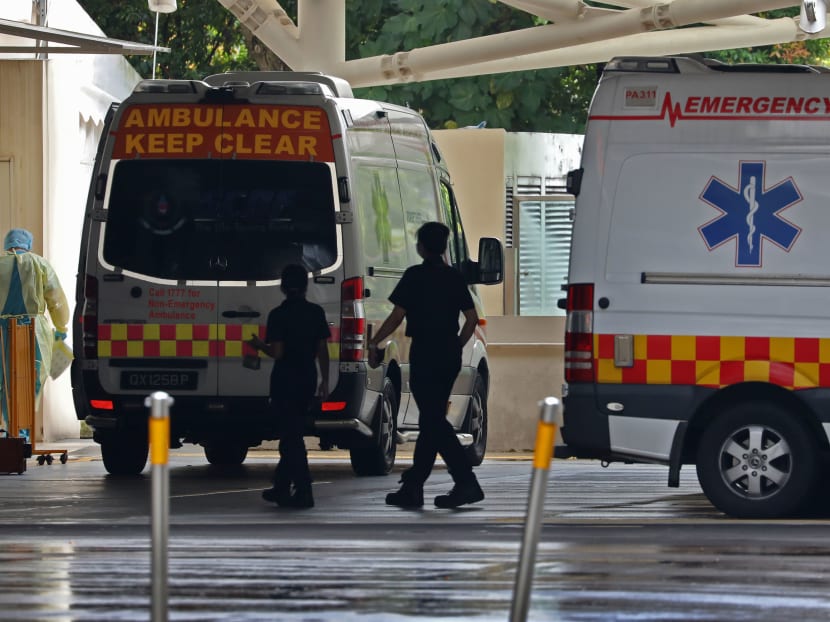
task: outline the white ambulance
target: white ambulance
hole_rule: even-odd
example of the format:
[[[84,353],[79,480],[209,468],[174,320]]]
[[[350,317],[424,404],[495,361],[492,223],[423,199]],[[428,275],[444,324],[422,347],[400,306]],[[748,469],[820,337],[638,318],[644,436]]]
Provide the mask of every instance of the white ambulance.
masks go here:
[[[605,67],[590,108],[581,167],[570,175],[571,191],[577,196],[566,300],[564,454],[605,460],[656,462],[669,465],[669,486],[677,486],[681,464],[695,464],[702,489],[716,507],[734,517],[778,517],[806,511],[825,472],[830,422],[830,73],[806,66],[729,66],[681,57],[613,59]]]
[[[244,343],[253,334],[264,336],[267,313],[281,302],[279,275],[287,263],[300,263],[309,270],[309,299],[323,306],[331,327],[329,397],[308,415],[307,434],[319,437],[322,446],[348,448],[356,474],[386,474],[394,463],[397,441],[416,439],[418,412],[408,390],[408,342],[401,330],[389,339],[384,366],[369,369],[364,345],[392,307],[386,299],[407,267],[418,262],[414,233],[423,222],[440,220],[452,229],[448,260],[465,274],[483,318],[475,284],[500,282],[503,262],[501,242],[490,238],[480,240],[478,262],[471,259],[447,170],[423,119],[410,109],[354,98],[346,82],[319,73],[227,73],[198,80],[150,80],[141,82],[130,96],[110,112],[97,155],[83,229],[76,296],[73,392],[77,416],[91,425],[109,473],[136,474],[145,467],[148,452],[146,395],[161,389],[173,396],[171,444],[199,443],[212,464],[240,464],[251,447],[278,436],[267,402],[271,363]],[[465,349],[463,368],[453,390],[448,416],[476,464],[482,460],[486,446],[489,370],[483,324]]]

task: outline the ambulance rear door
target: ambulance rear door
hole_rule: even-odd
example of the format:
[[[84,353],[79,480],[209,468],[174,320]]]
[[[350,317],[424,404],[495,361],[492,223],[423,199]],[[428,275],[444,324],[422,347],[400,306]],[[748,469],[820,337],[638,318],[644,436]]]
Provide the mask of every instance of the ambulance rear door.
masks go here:
[[[282,301],[278,278],[287,263],[301,263],[318,278],[334,282],[341,256],[336,225],[337,191],[333,144],[327,116],[320,96],[277,99],[259,95],[260,85],[245,85],[231,92],[226,89],[186,96],[174,91],[139,93],[124,103],[114,131],[106,216],[100,252],[99,355],[110,363],[101,367],[102,384],[111,392],[164,389],[180,395],[233,397],[268,396],[270,360],[261,360],[245,342],[255,333],[264,338],[268,312]]]
[[[339,288],[333,285],[340,280],[333,272],[341,268],[336,211],[339,207],[332,137],[327,112],[316,86],[301,89],[295,94],[274,96],[271,91],[283,92],[278,83],[254,83],[250,87],[235,90],[238,103],[224,105],[222,130],[215,140],[222,156],[220,193],[215,197],[218,281],[217,306],[219,346],[217,388],[220,395],[258,396],[268,394],[271,359],[255,353],[245,342],[255,333],[264,339],[268,313],[282,301],[279,278],[284,267],[291,263],[303,265],[313,276],[309,284],[309,297],[323,305],[334,320],[339,312]],[[318,293],[315,280],[327,285]],[[322,291],[334,298],[324,301]]]
[[[178,94],[137,92],[122,105],[113,128],[111,160],[107,177],[106,211],[102,219],[98,258],[98,330],[99,378],[104,389],[111,393],[146,393],[153,390],[165,390],[176,396],[210,397],[218,394],[216,357],[227,354],[226,335],[219,321],[218,284],[225,264],[220,249],[222,231],[218,227],[225,162],[215,147],[215,136],[222,122],[223,104],[195,103]]]
[[[271,358],[247,358],[243,366],[242,357],[255,357],[256,353],[245,342],[255,333],[264,339],[268,314],[283,298],[279,286],[279,276],[286,265],[293,263],[302,265],[319,278],[332,270],[338,258],[334,203],[333,173],[331,163],[284,160],[237,160],[224,163],[220,214],[216,225],[218,245],[217,260],[221,273],[217,295],[219,331],[218,390],[220,395],[256,395],[268,392],[268,383],[259,370],[270,372]],[[331,291],[339,295],[339,289],[328,287]],[[322,302],[315,293],[315,302]]]
[[[232,102],[186,101],[177,93],[140,93],[124,103],[114,130],[112,156],[108,176],[108,209],[102,222],[98,263],[100,376],[103,387],[111,393],[164,389],[179,395],[214,396],[267,396],[270,365],[243,365],[244,354],[256,354],[243,342],[255,333],[264,336],[268,311],[282,301],[278,278],[285,264],[297,261],[315,272],[337,262],[331,139],[325,114],[319,107],[249,104],[245,98],[234,98]],[[323,138],[319,152],[315,149],[318,133]]]

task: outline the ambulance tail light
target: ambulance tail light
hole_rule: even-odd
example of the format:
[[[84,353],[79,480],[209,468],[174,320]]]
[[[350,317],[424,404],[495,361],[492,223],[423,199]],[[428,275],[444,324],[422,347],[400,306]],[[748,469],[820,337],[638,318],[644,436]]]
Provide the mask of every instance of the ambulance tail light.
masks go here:
[[[594,382],[593,325],[593,308],[594,284],[574,284],[568,286],[564,360],[566,382]]]
[[[366,323],[363,300],[364,296],[364,286],[362,277],[355,277],[344,280],[341,289],[341,329],[340,362],[358,362],[363,360],[366,334]]]
[[[321,412],[339,412],[345,410],[348,402],[342,401],[324,401],[321,405]]]
[[[82,341],[84,356],[87,359],[97,359],[98,331],[98,315],[97,311],[98,303],[98,281],[94,276],[86,275],[84,294],[85,301],[81,317],[82,329]]]

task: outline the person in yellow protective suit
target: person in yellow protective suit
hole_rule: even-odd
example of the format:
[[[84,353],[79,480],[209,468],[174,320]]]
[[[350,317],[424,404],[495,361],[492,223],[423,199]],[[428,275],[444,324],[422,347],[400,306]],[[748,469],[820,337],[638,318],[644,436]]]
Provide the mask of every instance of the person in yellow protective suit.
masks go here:
[[[9,231],[4,238],[4,252],[0,257],[0,328],[2,332],[3,358],[3,373],[1,380],[2,429],[8,429],[8,411],[9,401],[7,393],[9,350],[9,318],[15,317],[19,323],[35,321],[36,348],[35,357],[35,404],[39,403],[43,385],[50,370],[54,341],[65,339],[70,315],[66,297],[54,270],[47,260],[31,251],[33,236],[28,230],[16,228]],[[55,328],[54,332],[46,315],[47,310]]]

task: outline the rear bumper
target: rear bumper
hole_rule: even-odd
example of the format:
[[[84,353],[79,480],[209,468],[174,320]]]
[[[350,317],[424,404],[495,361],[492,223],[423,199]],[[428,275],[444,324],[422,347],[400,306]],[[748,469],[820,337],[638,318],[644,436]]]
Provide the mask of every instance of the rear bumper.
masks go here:
[[[610,436],[608,416],[597,408],[594,384],[572,384],[568,386],[567,393],[563,399],[563,425],[561,433],[565,445],[555,447],[555,457],[594,458],[598,459],[611,458]]]
[[[329,432],[356,432],[367,437],[371,437],[373,433],[370,427],[358,419],[344,419],[332,420],[314,420],[314,427],[315,429],[324,433]]]
[[[171,438],[200,443],[218,439],[233,438],[254,445],[262,441],[278,438],[276,419],[270,408],[268,397],[224,396],[198,396],[171,392],[174,402],[170,409]],[[340,381],[326,401],[346,403],[340,411],[322,411],[318,405],[307,414],[306,435],[318,436],[344,447],[360,444],[373,436],[371,415],[375,394],[366,391],[366,373],[340,374]],[[144,403],[146,396],[137,394],[110,394],[102,389],[94,372],[78,372],[73,373],[73,395],[78,419],[83,420],[100,435],[131,433],[146,430],[149,412]],[[90,400],[104,400],[112,403],[112,409],[93,409]]]

